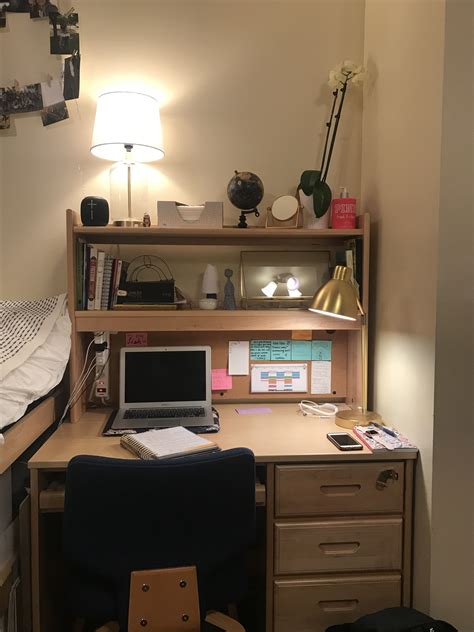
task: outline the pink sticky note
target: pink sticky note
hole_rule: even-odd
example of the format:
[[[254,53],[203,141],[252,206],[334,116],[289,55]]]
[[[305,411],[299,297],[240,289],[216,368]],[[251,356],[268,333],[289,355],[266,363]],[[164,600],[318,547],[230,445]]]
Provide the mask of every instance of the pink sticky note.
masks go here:
[[[212,377],[212,391],[224,390],[228,390],[232,388],[232,376],[228,376],[227,369],[212,369],[211,373]]]
[[[143,347],[147,346],[148,342],[148,336],[147,332],[139,332],[135,333],[126,333],[126,347]]]

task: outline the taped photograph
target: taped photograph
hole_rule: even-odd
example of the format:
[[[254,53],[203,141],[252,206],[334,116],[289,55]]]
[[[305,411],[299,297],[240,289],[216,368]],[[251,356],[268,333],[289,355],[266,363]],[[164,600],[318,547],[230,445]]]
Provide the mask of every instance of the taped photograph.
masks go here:
[[[34,19],[43,18],[48,18],[50,15],[59,13],[58,6],[48,0],[29,0],[30,10],[30,18]]]
[[[41,87],[43,103],[43,107],[41,114],[43,126],[47,126],[69,118],[69,115],[66,104],[64,100],[61,82],[58,80],[50,80],[52,81],[42,83]]]
[[[73,56],[65,58],[63,62],[63,95],[65,100],[70,100],[79,98],[80,88],[80,55],[73,55]]]
[[[30,13],[30,5],[28,0],[9,0],[5,8],[7,12],[26,13]]]
[[[71,55],[75,52],[79,52],[79,21],[77,12],[64,15],[52,13],[49,17],[50,23],[50,54]]]
[[[0,88],[0,101],[3,105],[4,114],[16,114],[37,111],[43,109],[43,104],[40,83],[35,83],[20,88],[12,87]]]

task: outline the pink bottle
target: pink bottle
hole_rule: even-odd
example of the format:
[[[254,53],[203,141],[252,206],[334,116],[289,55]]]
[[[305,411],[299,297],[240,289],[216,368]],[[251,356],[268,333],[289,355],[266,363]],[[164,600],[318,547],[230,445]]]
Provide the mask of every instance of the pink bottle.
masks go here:
[[[349,197],[346,187],[342,187],[341,192],[339,197],[332,200],[331,227],[335,229],[350,229],[356,227],[356,199]]]

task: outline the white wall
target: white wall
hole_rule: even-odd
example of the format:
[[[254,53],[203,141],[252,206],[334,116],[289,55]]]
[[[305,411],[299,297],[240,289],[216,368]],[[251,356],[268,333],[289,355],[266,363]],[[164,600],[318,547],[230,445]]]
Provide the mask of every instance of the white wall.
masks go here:
[[[468,382],[472,375],[472,324],[467,307],[472,294],[472,5],[463,0],[409,1],[367,0],[365,19],[365,59],[373,78],[364,95],[362,165],[362,202],[375,220],[372,264],[373,302],[371,307],[373,388],[374,407],[389,421],[406,431],[420,448],[416,485],[414,567],[414,607],[450,621],[463,632],[473,630],[472,595],[474,589],[472,575],[472,438],[472,399]]]
[[[43,129],[38,113],[15,117],[15,135],[0,136],[7,157],[2,166],[3,229],[0,267],[3,274],[3,296],[32,298],[62,291],[65,287],[65,207],[79,208],[81,198],[88,194],[108,196],[108,163],[91,156],[89,149],[97,95],[109,87],[145,88],[162,97],[162,120],[167,157],[154,165],[149,208],[156,219],[156,199],[175,199],[191,204],[209,200],[225,200],[225,222],[236,223],[239,213],[226,201],[226,186],[235,169],[256,171],[264,182],[266,193],[261,210],[278,195],[294,192],[302,170],[318,167],[331,94],[325,83],[329,69],[344,58],[362,59],[364,0],[266,1],[173,1],[78,0],[73,3],[79,11],[82,60],[81,96],[77,103],[69,102],[70,120]],[[48,25],[19,14],[8,16],[8,31],[1,34],[4,63],[0,86],[17,79],[22,84],[58,74],[58,57],[49,55]],[[349,90],[328,181],[336,190],[343,183],[358,197],[360,181],[361,95]]]
[[[440,202],[437,311],[433,475],[431,575],[432,615],[452,621],[462,630],[474,631],[474,469],[472,465],[472,450],[474,446],[472,383],[474,350],[473,341],[473,311],[472,292],[474,285],[472,257],[473,251],[473,148],[474,128],[473,75],[474,61],[472,32],[474,5],[467,0],[447,0],[446,31]]]

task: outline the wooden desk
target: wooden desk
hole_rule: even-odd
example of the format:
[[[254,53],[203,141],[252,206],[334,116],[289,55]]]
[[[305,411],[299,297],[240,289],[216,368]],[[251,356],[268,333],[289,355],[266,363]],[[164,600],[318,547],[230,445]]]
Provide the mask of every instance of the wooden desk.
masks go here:
[[[258,466],[264,470],[266,487],[266,632],[322,632],[329,625],[353,620],[364,613],[384,607],[411,604],[411,561],[413,474],[416,451],[392,451],[372,454],[365,448],[359,452],[342,453],[325,438],[329,431],[340,431],[332,419],[322,420],[302,415],[295,404],[271,404],[272,412],[267,414],[238,415],[233,404],[219,405],[221,431],[211,437],[223,449],[246,446],[254,452]],[[51,505],[51,495],[43,494],[56,475],[61,475],[74,455],[83,454],[132,459],[133,455],[120,447],[119,437],[102,437],[101,432],[107,416],[104,412],[87,412],[77,424],[63,424],[30,460],[32,504],[32,552],[33,632],[47,632],[40,611],[41,602],[47,601],[44,570],[45,557],[42,546],[46,513],[62,509],[60,490]],[[385,485],[376,483],[382,472],[388,472],[392,477]]]

